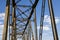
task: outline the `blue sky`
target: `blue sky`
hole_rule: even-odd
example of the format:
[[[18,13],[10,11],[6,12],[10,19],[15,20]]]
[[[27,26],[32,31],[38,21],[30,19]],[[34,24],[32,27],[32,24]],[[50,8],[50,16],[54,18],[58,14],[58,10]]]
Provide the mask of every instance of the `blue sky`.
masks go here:
[[[48,0],[46,0],[46,4],[45,8],[46,6],[45,11],[44,21],[43,34],[43,40],[53,40],[53,37],[51,25],[49,12],[48,5]],[[60,40],[60,26],[59,28],[60,24],[60,0],[52,0],[53,4],[53,6],[55,18],[57,29],[58,34],[59,38],[59,40]],[[6,0],[0,0],[0,40],[2,40],[2,32],[4,25],[3,26],[4,22],[5,10]],[[38,4],[36,8],[36,11],[37,15],[36,13],[37,19],[37,27],[38,31],[39,31],[40,23],[40,17],[41,11],[41,7],[42,3],[41,5],[42,1],[43,0],[39,0]],[[38,32],[38,33],[39,33],[39,32]]]

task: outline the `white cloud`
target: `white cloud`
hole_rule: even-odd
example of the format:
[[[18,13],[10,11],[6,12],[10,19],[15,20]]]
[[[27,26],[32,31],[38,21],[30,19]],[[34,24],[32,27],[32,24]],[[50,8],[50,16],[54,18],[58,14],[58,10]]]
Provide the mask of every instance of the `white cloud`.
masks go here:
[[[0,13],[0,25],[4,23],[4,20],[3,22],[5,15],[5,13]]]
[[[0,24],[0,28],[4,27],[3,23],[1,26]]]
[[[45,31],[51,30],[50,29],[48,25],[44,25],[43,28],[44,32]],[[39,31],[40,27],[40,26],[38,26],[37,28]]]
[[[4,20],[5,14],[6,13],[0,13],[0,20]]]
[[[50,30],[49,26],[47,25],[45,26],[43,26],[43,30]]]
[[[50,17],[49,15],[45,15],[44,18],[44,23],[48,23],[50,25],[43,25],[43,30],[48,31],[46,30],[50,30],[50,26],[51,22]],[[60,22],[60,18],[59,17],[55,17],[56,24],[58,24]],[[40,27],[40,26],[38,26],[37,28],[39,31]]]
[[[49,24],[51,24],[50,16],[49,15],[45,15],[44,18],[44,22],[45,22]],[[60,21],[60,17],[55,17],[56,24],[58,24]]]
[[[37,26],[38,31],[40,28],[40,26]]]
[[[4,17],[5,15],[5,13],[0,13],[0,17]]]
[[[3,29],[4,25],[0,25],[0,36],[1,40],[2,40]]]
[[[46,22],[50,24],[51,23],[50,20],[50,16],[46,15],[44,17],[44,22]]]
[[[3,30],[4,25],[0,25],[0,36],[2,36]]]
[[[3,26],[3,22],[5,15],[5,13],[0,13],[0,39],[2,36],[3,30],[4,24]]]
[[[60,18],[59,17],[55,17],[56,24],[59,23],[60,23]]]

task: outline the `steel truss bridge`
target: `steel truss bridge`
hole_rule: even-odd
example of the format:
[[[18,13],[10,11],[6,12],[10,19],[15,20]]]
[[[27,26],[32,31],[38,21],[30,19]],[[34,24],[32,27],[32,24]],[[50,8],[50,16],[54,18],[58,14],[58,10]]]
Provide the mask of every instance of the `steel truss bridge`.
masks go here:
[[[25,40],[38,40],[37,31],[37,27],[36,14],[36,7],[39,1],[40,0],[6,0],[6,10],[4,23],[4,27],[3,31],[2,40],[22,40],[20,39]],[[52,2],[52,0],[48,0],[48,6],[49,10],[50,14],[49,12],[51,21],[53,36],[54,40],[59,40],[58,37],[56,26],[54,15],[53,7]],[[42,0],[41,12],[41,16],[40,19],[41,17],[40,22],[40,27],[39,36],[39,40],[42,40],[43,24],[44,18],[45,8],[45,4],[46,0]],[[32,28],[33,27],[31,23],[32,21],[34,24],[34,33]]]

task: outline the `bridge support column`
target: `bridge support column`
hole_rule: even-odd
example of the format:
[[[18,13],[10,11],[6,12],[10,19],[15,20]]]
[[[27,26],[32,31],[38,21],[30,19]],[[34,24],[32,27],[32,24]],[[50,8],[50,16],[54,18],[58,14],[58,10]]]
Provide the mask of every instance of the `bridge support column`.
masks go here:
[[[8,28],[8,23],[9,17],[10,5],[10,0],[7,0],[6,6],[6,10],[4,22],[4,27],[3,31],[2,40],[7,40]]]
[[[37,30],[37,26],[36,17],[36,9],[34,9],[34,29],[35,35],[34,36],[34,40],[38,40]]]
[[[59,40],[58,37],[56,26],[54,15],[53,7],[52,4],[52,0],[48,0],[48,4],[49,8],[50,16],[52,27],[53,34],[54,40]]]

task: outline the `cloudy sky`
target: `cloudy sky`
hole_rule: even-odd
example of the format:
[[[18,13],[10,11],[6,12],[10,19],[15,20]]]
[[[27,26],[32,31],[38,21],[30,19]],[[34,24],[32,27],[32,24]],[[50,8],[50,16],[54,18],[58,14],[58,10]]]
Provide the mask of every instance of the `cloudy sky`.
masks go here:
[[[46,4],[45,13],[44,20],[43,33],[43,38],[41,39],[46,40],[53,40],[52,28],[51,25],[49,12],[48,6],[48,2],[47,1],[49,0],[46,0]],[[60,26],[59,28],[60,24],[60,0],[53,0],[53,5],[54,9],[53,7],[54,11],[55,19],[57,28],[58,36],[59,36],[59,40],[60,40]],[[4,24],[5,11],[6,0],[0,0],[0,40],[2,40],[2,35]],[[37,15],[36,13],[37,19],[37,23],[38,35],[39,33],[40,23],[40,19],[41,7],[42,0],[39,0],[39,2],[36,8],[37,13],[36,11]]]

